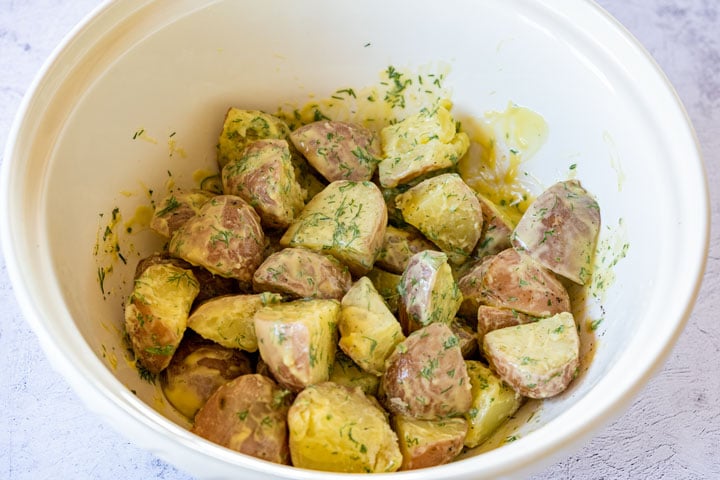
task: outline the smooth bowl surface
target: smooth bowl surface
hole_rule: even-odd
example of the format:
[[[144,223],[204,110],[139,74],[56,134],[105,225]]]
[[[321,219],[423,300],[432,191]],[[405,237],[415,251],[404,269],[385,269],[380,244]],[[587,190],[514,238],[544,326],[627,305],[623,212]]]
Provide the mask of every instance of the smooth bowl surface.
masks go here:
[[[9,139],[2,175],[2,242],[9,272],[22,309],[50,359],[89,407],[136,443],[201,478],[336,478],[340,475],[276,465],[226,450],[192,435],[181,418],[165,403],[158,388],[140,379],[127,359],[121,333],[123,300],[130,290],[135,262],[163,244],[148,231],[126,232],[137,223],[150,194],[165,189],[170,171],[174,184],[192,187],[197,169],[215,169],[215,145],[225,110],[230,106],[274,112],[282,104],[303,105],[313,94],[325,98],[340,88],[372,85],[390,64],[406,70],[444,68],[458,118],[479,118],[488,110],[502,110],[512,101],[542,114],[550,130],[546,143],[523,167],[540,187],[574,175],[598,198],[603,218],[595,276],[582,309],[581,329],[592,323],[597,337],[583,372],[566,394],[530,407],[489,442],[498,449],[475,449],[449,465],[391,475],[406,478],[489,478],[527,474],[566,452],[622,409],[663,360],[690,314],[703,272],[709,227],[709,205],[702,161],[685,111],[662,73],[632,37],[592,2],[575,0],[385,1],[346,2],[275,0],[271,2],[174,0],[144,1],[120,0],[103,5],[70,35],[45,66],[25,100]],[[117,261],[98,287],[102,259],[114,253],[102,251],[104,228],[111,223],[128,264]]]

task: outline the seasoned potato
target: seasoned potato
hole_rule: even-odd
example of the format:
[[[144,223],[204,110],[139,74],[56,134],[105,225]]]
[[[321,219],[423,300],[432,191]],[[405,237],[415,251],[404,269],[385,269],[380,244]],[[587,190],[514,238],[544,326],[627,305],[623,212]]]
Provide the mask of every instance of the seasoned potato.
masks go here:
[[[282,301],[282,296],[271,293],[262,293],[255,295],[232,295],[219,297],[211,299],[198,306],[188,318],[188,327],[207,339],[229,348],[237,348],[250,352],[254,352],[258,349],[253,320],[255,312],[264,306]]]
[[[565,312],[527,324],[495,330],[486,334],[483,341],[483,347],[486,357],[497,374],[506,382],[522,395],[531,398],[545,398],[554,396],[564,391],[577,374],[579,366],[579,339],[575,322],[571,313]]]
[[[201,338],[190,331],[186,331],[182,341],[174,354],[170,363],[162,373],[160,378],[163,392],[168,401],[181,413],[191,420],[217,388],[238,376],[252,373],[252,366],[248,357],[241,351],[224,347],[216,343]]]
[[[373,374],[365,371],[358,366],[351,358],[344,354],[342,350],[336,352],[335,360],[329,380],[329,381],[352,388],[358,387],[367,395],[377,395],[380,379],[381,378]]]
[[[392,352],[396,345],[405,339],[400,324],[389,310],[384,301],[371,282],[367,277],[362,277],[353,285],[342,299],[339,326],[340,336],[339,347],[364,370],[380,376],[385,370],[385,361]]]
[[[281,240],[282,246],[303,247],[331,255],[347,265],[353,275],[362,276],[371,269],[382,244],[387,222],[387,214],[382,194],[372,182],[362,182],[337,181],[332,183],[310,201],[293,224],[289,228]]]
[[[192,272],[169,264],[158,264],[146,268],[135,281],[133,290],[126,303],[125,310],[125,327],[131,341],[135,356],[150,373],[158,373],[167,367],[176,349],[180,343],[187,325],[188,315],[192,304],[199,291],[199,285]]]
[[[438,248],[431,242],[424,237],[418,231],[411,227],[401,229],[389,225],[386,229],[381,249],[376,259],[376,266],[392,273],[401,274],[403,273],[412,255],[425,250],[437,250]]]
[[[480,279],[480,303],[496,307],[510,309],[536,317],[546,317],[557,313],[570,311],[569,293],[553,273],[539,265],[532,259],[519,253],[513,249],[508,249],[496,255],[487,257],[482,261],[478,275]]]
[[[343,122],[322,120],[302,126],[291,133],[290,138],[294,145],[317,171],[330,182],[339,180],[360,181],[370,181],[378,163],[381,152],[378,139],[372,131],[360,125]]]
[[[511,235],[514,228],[512,220],[502,212],[488,199],[479,194],[476,194],[482,210],[483,220],[482,234],[473,253],[473,257],[478,258],[482,258],[489,255],[493,255],[511,247]]]
[[[366,276],[370,279],[378,293],[382,296],[389,310],[394,314],[398,312],[399,294],[398,287],[402,279],[401,275],[397,275],[378,268],[373,268]]]
[[[482,296],[483,288],[483,281],[482,277],[485,272],[486,266],[483,266],[482,260],[473,262],[464,265],[457,281],[458,286],[463,298],[458,314],[469,321],[474,321],[477,317],[477,311],[483,298]]]
[[[441,252],[431,251],[423,251],[412,256],[402,277],[399,289],[400,294],[399,317],[404,329],[408,333],[434,322],[445,323],[449,324],[454,318],[462,301],[462,296],[453,276],[445,254]]]
[[[463,418],[452,418],[440,420],[420,420],[404,416],[394,416],[393,421],[393,427],[398,436],[400,448],[403,458],[401,469],[406,470],[424,468],[448,463],[452,460],[461,452],[468,427],[467,421]]]
[[[286,248],[269,256],[254,273],[253,284],[255,291],[269,291],[286,294],[299,298],[319,298],[340,300],[350,287],[352,283],[352,279],[346,267],[333,257],[314,252],[303,248]]]
[[[522,404],[523,398],[509,387],[488,368],[480,362],[471,360],[466,362],[468,373],[472,387],[472,402],[471,407],[465,415],[469,425],[468,431],[463,444],[472,449],[479,445],[489,438],[505,421],[517,411]]]
[[[337,341],[337,325],[340,313],[340,304],[336,300],[312,299],[269,305],[257,311],[254,316],[254,325],[261,357],[267,364],[274,377],[281,385],[294,391],[299,391],[309,385],[328,380],[334,360]]]
[[[190,219],[176,231],[169,243],[169,254],[179,257],[197,266],[202,266],[214,274],[230,278],[235,278],[244,283],[250,283],[254,272],[261,262],[264,248],[264,235],[258,215],[252,207],[239,197],[224,195],[215,197],[203,205],[199,213]]]
[[[485,305],[480,305],[477,314],[477,340],[479,345],[481,345],[485,334],[491,331],[502,328],[524,324],[534,322],[538,318],[510,309],[493,307]]]
[[[449,173],[427,179],[396,197],[395,201],[406,222],[412,225],[447,254],[451,263],[458,265],[464,263],[473,251],[481,235],[483,223],[482,209],[475,193],[465,183],[458,174]]]
[[[311,386],[300,392],[291,407],[288,416],[290,450],[293,465],[300,468],[337,472],[358,473],[390,472],[395,471],[400,467],[402,459],[396,434],[390,427],[384,411],[358,388],[353,389],[330,382],[326,382]]]
[[[202,206],[214,196],[212,193],[201,190],[192,190],[188,191],[180,191],[172,192],[158,203],[150,223],[150,228],[160,235],[168,238],[190,218],[196,215]]]
[[[419,419],[431,420],[462,415],[469,409],[471,400],[471,387],[457,337],[452,332],[448,326],[442,323],[433,323],[428,326],[414,332],[403,342],[398,344],[387,361],[386,369],[381,382],[381,390],[385,395],[384,404],[393,414],[410,416]]]
[[[424,109],[419,113],[393,125],[384,128],[381,132],[381,141],[384,156],[379,165],[379,178],[383,187],[392,187],[407,183],[416,178],[429,173],[441,171],[454,167],[469,148],[469,137],[463,132],[458,132],[456,122],[446,107],[441,105],[431,109]]]
[[[462,318],[455,318],[449,325],[452,332],[457,337],[463,358],[468,359],[474,356],[478,351],[478,345],[476,333],[471,326],[466,323]]]
[[[281,388],[269,378],[256,374],[250,374],[241,376],[219,387],[197,413],[192,431],[198,435],[222,446],[242,453],[280,464],[289,464],[289,453],[287,427],[287,415],[292,398],[290,392]]]
[[[287,139],[290,133],[289,128],[281,119],[260,111],[239,109],[234,107],[229,109],[224,120],[223,129],[220,135],[217,146],[217,160],[220,170],[232,160],[239,158],[248,144],[261,139]]]
[[[584,284],[590,279],[593,259],[600,225],[600,212],[598,204],[576,179],[557,183],[546,190],[531,204],[519,222],[512,236],[512,242],[514,247],[525,252],[546,268],[579,284]]]
[[[304,206],[305,192],[296,180],[288,143],[280,139],[258,140],[248,144],[239,157],[228,162],[222,170],[223,193],[238,196],[255,208],[261,219],[262,225],[269,228],[287,228]]]
[[[304,157],[293,147],[295,146],[291,144],[291,158],[295,173],[296,180],[306,194],[305,200],[308,200],[314,197],[326,187],[327,183],[308,163]]]

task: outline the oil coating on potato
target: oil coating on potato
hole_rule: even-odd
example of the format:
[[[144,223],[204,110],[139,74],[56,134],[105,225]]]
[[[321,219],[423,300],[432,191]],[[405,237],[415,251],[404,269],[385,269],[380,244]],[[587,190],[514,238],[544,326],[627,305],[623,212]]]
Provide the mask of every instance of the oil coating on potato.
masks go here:
[[[146,268],[134,283],[134,288],[126,303],[125,310],[125,329],[130,338],[135,356],[150,373],[158,373],[167,367],[171,360],[173,354],[180,343],[186,328],[190,308],[199,291],[199,285],[192,272],[169,264],[158,264]]]
[[[150,223],[150,228],[160,235],[168,238],[190,218],[196,215],[202,206],[214,196],[212,193],[201,190],[196,190],[184,191],[180,190],[171,193],[159,202],[155,210]]]
[[[482,258],[489,255],[493,255],[511,247],[511,236],[514,227],[512,220],[503,213],[488,199],[479,194],[476,194],[482,210],[483,222],[482,234],[473,253],[473,257],[478,258]]]
[[[447,325],[440,323],[433,323],[428,326],[414,332],[403,342],[397,345],[387,362],[387,367],[381,382],[381,389],[384,393],[384,406],[394,414],[410,416],[418,419],[433,420],[462,415],[469,409],[471,400],[471,388],[458,340]]]
[[[346,267],[333,257],[314,252],[303,248],[286,248],[269,256],[256,270],[253,277],[253,286],[256,291],[269,291],[291,295],[296,298],[312,298],[335,299],[340,300],[350,287],[352,283],[352,279]]]
[[[387,214],[383,197],[377,186],[370,182],[337,181],[332,183],[310,201],[281,239],[281,244],[286,247],[301,247],[331,255],[345,264],[354,275],[362,276],[371,269],[382,244],[387,222]]]
[[[472,404],[465,416],[469,426],[464,442],[467,447],[473,448],[479,445],[489,438],[505,421],[517,411],[522,404],[523,398],[508,386],[487,367],[478,361],[467,361],[466,365],[472,388]]]
[[[199,436],[225,447],[242,453],[280,464],[289,464],[289,454],[287,428],[287,415],[292,399],[291,393],[281,388],[269,378],[256,374],[250,374],[241,376],[219,387],[202,408],[197,413],[192,431]]]
[[[486,334],[483,341],[483,348],[490,365],[500,377],[523,396],[537,399],[551,397],[564,391],[577,374],[579,366],[579,339],[575,322],[571,313],[565,312],[527,324],[495,330]]]
[[[392,352],[396,345],[405,339],[402,331],[402,327],[390,311],[370,280],[366,277],[362,277],[352,286],[342,300],[339,326],[340,336],[339,347],[364,370],[379,376],[385,371],[385,361]]]
[[[265,139],[249,143],[238,158],[228,162],[222,170],[223,190],[225,194],[239,196],[255,208],[261,219],[263,226],[270,228],[287,228],[304,206],[305,192],[296,181],[288,143],[280,139]]]
[[[317,171],[330,182],[339,180],[360,181],[370,181],[377,166],[381,152],[378,139],[374,133],[361,125],[336,121],[321,120],[298,128],[290,134],[290,138],[294,145]]]
[[[452,264],[459,265],[465,262],[473,251],[481,235],[483,223],[482,209],[475,193],[465,183],[458,174],[449,173],[427,179],[396,197],[395,201],[402,214],[405,221],[418,229],[426,237],[446,253]]]
[[[198,306],[188,318],[188,327],[204,337],[228,348],[237,348],[250,352],[254,352],[258,350],[253,318],[256,311],[264,306],[282,301],[282,296],[272,293],[264,292],[256,295],[231,295],[214,298],[207,301]]]
[[[267,364],[274,377],[281,385],[294,391],[299,391],[309,385],[328,380],[334,360],[337,341],[337,325],[340,313],[340,304],[336,300],[312,299],[269,305],[257,311],[254,316],[254,325],[261,357]]]
[[[281,119],[260,111],[252,110],[244,110],[232,107],[227,112],[217,146],[217,159],[220,170],[232,160],[239,158],[248,144],[261,139],[285,139],[289,136],[290,130],[286,124]]]
[[[382,247],[376,259],[376,266],[392,273],[401,274],[404,272],[411,257],[416,253],[427,250],[437,250],[438,248],[431,242],[422,236],[418,231],[411,227],[401,229],[388,225],[385,234]]]
[[[423,251],[412,256],[402,277],[399,288],[400,297],[399,308],[399,317],[404,330],[408,333],[435,322],[448,324],[454,319],[462,300],[462,295],[453,277],[451,269],[447,262],[447,257],[444,253],[435,251]]]
[[[244,283],[250,284],[254,272],[261,262],[264,248],[264,235],[258,215],[252,207],[239,197],[228,195],[215,197],[203,205],[198,215],[188,220],[172,237],[168,248],[171,255],[182,258],[194,265],[202,266],[214,274],[230,278],[235,278]]]
[[[579,284],[584,284],[590,279],[594,254],[600,225],[600,211],[597,203],[576,179],[556,183],[541,194],[526,211],[512,235],[512,242],[514,247],[525,252],[546,268]]]
[[[241,375],[252,373],[252,366],[248,357],[241,351],[224,347],[216,343],[201,338],[190,331],[186,331],[182,341],[174,354],[170,363],[160,376],[163,393],[173,407],[189,419],[192,420],[197,412],[220,386]]]
[[[307,388],[300,393],[293,403],[288,414],[289,442],[293,465],[300,468],[338,472],[359,473],[392,472],[400,467],[402,459],[396,434],[390,427],[384,411],[358,388],[353,389],[330,382],[324,382]]]
[[[373,374],[365,371],[356,364],[351,358],[344,354],[342,350],[337,350],[335,359],[329,381],[352,388],[358,387],[367,395],[377,395],[380,379],[381,378]]]
[[[467,421],[463,418],[452,418],[441,420],[420,420],[404,416],[394,416],[393,421],[393,427],[398,437],[403,460],[401,470],[409,470],[430,467],[447,463],[454,459],[462,450],[464,441],[468,428]]]
[[[538,318],[510,309],[493,307],[485,305],[480,305],[477,314],[477,341],[481,346],[484,337],[488,332],[502,328],[524,324],[534,322]]]

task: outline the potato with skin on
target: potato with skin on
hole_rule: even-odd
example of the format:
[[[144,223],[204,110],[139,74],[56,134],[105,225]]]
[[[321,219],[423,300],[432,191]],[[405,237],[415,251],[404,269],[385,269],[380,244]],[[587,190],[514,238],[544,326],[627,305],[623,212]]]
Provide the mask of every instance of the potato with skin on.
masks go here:
[[[480,194],[476,194],[481,206],[483,218],[483,225],[481,237],[477,244],[472,256],[479,259],[489,255],[493,255],[511,247],[511,237],[514,227],[512,220],[506,215],[491,201]]]
[[[482,210],[476,195],[458,174],[448,173],[425,180],[396,197],[395,201],[405,221],[416,228],[427,238],[447,254],[451,263],[459,265],[465,262],[472,253],[481,235],[483,224]]]
[[[158,203],[150,223],[150,228],[157,233],[168,238],[189,219],[197,214],[202,206],[215,195],[211,193],[201,190],[180,190],[170,193]]]
[[[246,284],[251,282],[253,273],[261,263],[265,243],[264,236],[259,217],[253,208],[240,197],[228,195],[215,196],[202,206],[198,214],[190,219],[174,233],[170,241],[168,248],[170,254],[183,259],[194,265],[204,267],[212,273],[223,277],[234,278]]]
[[[294,169],[291,160],[291,155],[287,141],[280,139],[266,139],[255,141],[247,145],[239,157],[228,162],[222,169],[223,193],[238,196],[255,208],[264,227],[283,229],[288,227],[304,206],[306,193],[296,181]]]
[[[480,361],[469,360],[465,363],[472,387],[472,404],[465,416],[468,422],[468,431],[464,441],[465,446],[473,448],[483,443],[510,417],[517,411],[524,401],[522,397],[507,385]]]
[[[524,252],[546,268],[578,284],[584,285],[591,278],[592,266],[601,219],[598,203],[581,185],[578,180],[569,180],[555,184],[540,194],[523,215],[512,235],[512,243],[513,247]]]
[[[483,348],[490,365],[497,375],[523,396],[539,399],[555,396],[565,390],[578,373],[579,365],[579,350],[580,342],[575,322],[572,313],[565,312],[527,324],[495,330],[486,334],[483,340]]]
[[[170,363],[166,369],[162,371],[160,376],[162,391],[171,405],[191,421],[197,412],[220,386],[242,375],[252,373],[252,367],[249,357],[239,350],[224,347],[212,341],[206,340],[190,331],[186,331],[184,336]]]
[[[188,315],[192,304],[199,291],[199,284],[191,271],[168,264],[158,264],[146,268],[135,281],[133,290],[126,302],[124,315],[126,331],[130,339],[135,357],[149,372],[157,374],[168,366],[174,353],[181,341],[187,325]]]
[[[359,367],[351,358],[344,354],[342,350],[337,350],[335,359],[329,381],[352,388],[358,387],[367,395],[377,396],[380,381],[380,377],[374,374],[368,372]]]
[[[475,356],[478,353],[479,347],[476,334],[472,326],[471,326],[465,321],[462,318],[456,317],[449,325],[452,332],[457,337],[463,358],[468,359]]]
[[[321,299],[309,299],[269,305],[258,310],[254,316],[254,324],[261,358],[266,362],[274,377],[281,386],[297,392],[310,385],[328,380],[335,357],[337,341],[337,325],[340,314],[340,304],[337,300]]]
[[[449,101],[429,108],[424,108],[417,114],[384,128],[381,132],[381,139],[383,158],[379,165],[379,179],[382,186],[388,188],[408,183],[421,176],[455,167],[460,159],[468,150],[470,143],[467,134],[457,131],[457,125],[449,110]]]
[[[425,250],[439,250],[436,246],[428,240],[418,231],[412,227],[398,228],[388,225],[385,233],[381,249],[376,259],[376,266],[392,273],[401,274],[403,273],[412,255]]]
[[[386,363],[386,370],[382,378],[380,390],[384,393],[383,404],[391,413],[426,420],[435,420],[463,415],[470,408],[471,398],[471,388],[458,339],[445,323],[433,323],[428,326],[416,331],[409,335],[405,341],[398,344]]]
[[[412,256],[404,273],[398,288],[400,293],[399,308],[399,318],[405,332],[410,333],[432,323],[444,323],[448,324],[453,321],[462,301],[462,295],[453,277],[451,269],[447,262],[447,257],[444,253],[435,251],[423,251]]]
[[[395,315],[398,313],[399,294],[398,287],[400,284],[402,276],[377,268],[373,268],[366,276],[370,279],[374,287],[383,298],[390,311]]]
[[[213,298],[199,305],[188,318],[188,327],[206,339],[211,340],[227,348],[235,348],[254,353],[258,348],[253,319],[255,312],[266,305],[280,303],[283,299],[281,295],[267,292],[254,295],[250,294],[230,295]]]
[[[261,111],[253,110],[246,110],[232,107],[227,111],[224,121],[222,131],[217,142],[217,162],[221,169],[232,160],[238,159],[247,145],[257,140],[266,139],[287,139],[290,133],[290,129],[281,119]]]
[[[333,257],[302,248],[286,248],[270,255],[258,268],[253,275],[253,285],[255,292],[268,291],[285,294],[298,298],[320,298],[341,300],[352,284],[352,279],[348,269]]]
[[[331,255],[346,265],[354,276],[362,276],[370,270],[381,247],[387,223],[387,212],[382,195],[377,186],[370,182],[336,181],[327,186],[324,190],[311,199],[281,239],[281,244],[286,247],[301,247]]]
[[[219,387],[197,413],[192,432],[210,441],[235,451],[280,464],[290,464],[287,428],[287,416],[293,395],[287,390],[283,389],[270,379],[258,374],[247,374],[239,377]]]
[[[378,138],[375,133],[361,125],[337,121],[321,120],[303,126],[295,130],[290,134],[290,138],[295,147],[304,155],[308,162],[326,179],[330,182],[339,180],[360,181],[370,181],[380,160],[381,151]]]
[[[389,310],[384,301],[371,282],[367,277],[361,277],[348,291],[342,299],[339,325],[340,339],[338,346],[357,364],[364,370],[376,375],[381,375],[385,370],[385,362],[392,352],[397,344],[405,339],[401,325]]]
[[[392,422],[393,428],[398,436],[400,448],[403,458],[401,470],[409,470],[430,467],[447,463],[454,459],[462,450],[464,441],[468,428],[467,421],[463,418],[452,418],[441,420],[420,420],[405,416],[394,416]]]
[[[292,463],[295,467],[333,472],[364,473],[392,472],[398,470],[402,462],[397,436],[390,426],[385,413],[373,398],[366,396],[359,387],[352,389],[330,381],[310,386],[298,394],[288,413],[289,441]]]
[[[482,345],[483,339],[488,332],[499,329],[534,322],[538,318],[511,309],[501,308],[484,305],[480,305],[478,309],[477,318],[477,340],[479,345]]]

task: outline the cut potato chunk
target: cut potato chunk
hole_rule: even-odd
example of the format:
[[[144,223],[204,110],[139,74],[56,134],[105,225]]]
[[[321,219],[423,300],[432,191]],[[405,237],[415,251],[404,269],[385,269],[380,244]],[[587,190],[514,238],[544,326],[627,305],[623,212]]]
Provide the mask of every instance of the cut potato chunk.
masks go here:
[[[384,157],[379,165],[379,178],[383,187],[392,187],[407,183],[420,176],[454,167],[469,148],[470,141],[466,133],[457,131],[457,124],[446,107],[441,105],[429,109],[424,109],[419,113],[381,130],[381,140]]]
[[[493,307],[485,305],[480,305],[477,312],[477,341],[481,346],[484,337],[488,332],[499,329],[529,323],[534,322],[538,318],[510,309]]]
[[[294,467],[335,472],[360,473],[391,472],[401,467],[402,459],[396,434],[390,427],[384,411],[371,398],[366,396],[359,388],[353,389],[329,381],[308,387],[299,394],[292,405],[288,414],[289,442]]]
[[[396,197],[395,201],[402,214],[405,221],[418,229],[426,237],[446,253],[453,264],[459,265],[465,262],[473,251],[481,235],[483,223],[482,209],[475,193],[465,183],[458,174],[449,173],[427,179]]]
[[[527,324],[495,330],[486,334],[483,341],[485,355],[496,373],[507,383],[523,396],[537,399],[551,397],[564,391],[577,374],[579,366],[579,339],[577,329],[572,314],[565,312]]]
[[[294,391],[299,391],[310,385],[328,380],[334,360],[337,341],[337,325],[340,313],[340,304],[337,300],[313,299],[269,305],[258,310],[254,316],[254,325],[261,357],[267,364],[274,377],[281,385]]]
[[[197,214],[202,206],[215,195],[211,193],[201,190],[191,190],[189,191],[176,191],[171,193],[159,202],[155,210],[150,223],[150,228],[160,235],[168,238],[189,219]]]
[[[301,247],[331,255],[345,264],[354,275],[364,275],[371,269],[382,244],[387,222],[387,213],[382,195],[378,188],[370,182],[335,181],[312,199],[280,240],[283,246]]]
[[[290,133],[290,129],[281,119],[260,111],[252,110],[244,110],[232,107],[227,112],[217,146],[217,160],[220,170],[232,160],[238,159],[248,144],[261,139],[287,139]]]
[[[369,278],[378,292],[383,298],[388,308],[394,315],[398,312],[399,294],[398,287],[400,284],[402,276],[391,273],[378,268],[373,268],[366,276]]]
[[[308,162],[326,179],[330,182],[339,180],[360,181],[370,181],[379,162],[380,152],[379,141],[374,133],[361,125],[343,122],[322,120],[302,126],[291,133],[290,138],[296,148],[304,155]]]
[[[483,222],[482,235],[476,246],[472,256],[479,259],[489,255],[493,255],[511,247],[511,236],[514,228],[512,220],[506,215],[494,204],[490,200],[479,194],[476,194],[482,208]]]
[[[219,387],[202,408],[197,413],[192,431],[198,435],[222,446],[245,454],[280,464],[289,464],[289,453],[287,427],[287,415],[292,398],[290,392],[281,388],[269,378],[256,374],[250,374],[241,376]]]
[[[522,406],[523,398],[508,386],[487,367],[479,361],[470,360],[466,362],[468,373],[472,387],[472,402],[471,407],[465,415],[469,425],[468,432],[463,443],[468,447],[473,448],[483,443],[511,416]]]
[[[188,315],[192,304],[199,291],[199,284],[191,271],[169,264],[157,264],[146,268],[135,281],[133,290],[126,303],[124,316],[126,331],[130,339],[136,359],[151,373],[158,373],[168,366],[174,353],[181,341],[187,325]]]
[[[335,360],[329,380],[329,381],[352,388],[358,387],[367,395],[377,395],[381,377],[363,370],[349,357],[340,350],[336,352]]]
[[[258,347],[253,318],[256,311],[266,305],[281,302],[282,296],[271,293],[263,293],[255,295],[231,295],[214,298],[205,302],[196,308],[188,319],[188,326],[203,337],[229,348],[236,348],[251,352],[257,351]]]
[[[371,282],[367,277],[362,277],[354,284],[343,298],[339,326],[340,336],[339,347],[364,370],[379,376],[385,371],[385,361],[392,352],[396,345],[405,339],[400,324],[389,310],[384,301]]]
[[[592,265],[600,224],[600,211],[597,203],[576,179],[557,183],[546,190],[531,204],[519,222],[512,236],[512,242],[514,247],[525,252],[546,268],[579,284],[585,284],[591,277]]]
[[[256,271],[253,277],[253,284],[255,291],[271,291],[290,295],[296,298],[319,298],[340,300],[350,287],[352,283],[352,279],[346,267],[333,257],[314,252],[303,248],[286,248],[269,256]]]
[[[401,452],[403,456],[402,470],[409,470],[429,467],[447,463],[454,459],[461,451],[468,428],[468,422],[463,418],[453,418],[441,420],[420,420],[404,416],[394,416],[393,421],[393,427],[398,436]]]
[[[425,250],[437,250],[436,246],[424,237],[418,231],[411,227],[401,229],[388,225],[385,234],[381,250],[376,259],[376,266],[392,273],[401,274],[403,273],[412,255]]]
[[[228,162],[222,170],[223,190],[225,194],[239,196],[255,208],[264,227],[286,229],[303,208],[306,194],[296,180],[288,143],[280,139],[258,140],[248,144],[239,157]]]

